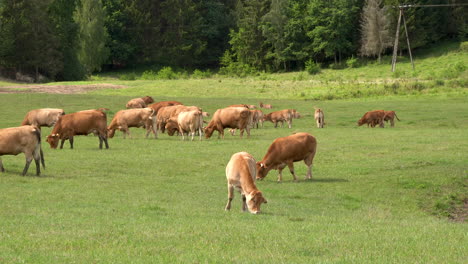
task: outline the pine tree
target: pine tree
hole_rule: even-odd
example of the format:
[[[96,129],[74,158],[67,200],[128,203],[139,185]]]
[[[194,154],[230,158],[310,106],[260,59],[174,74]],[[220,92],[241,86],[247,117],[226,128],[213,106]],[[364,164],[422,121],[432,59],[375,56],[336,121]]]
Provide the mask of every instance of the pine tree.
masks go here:
[[[105,13],[102,5],[101,0],[81,0],[81,5],[78,5],[74,13],[74,19],[79,27],[79,41],[78,58],[88,74],[90,74],[94,71],[99,71],[103,63],[105,63],[109,55],[109,49],[106,45],[108,34],[104,24]]]
[[[361,29],[362,36],[361,37],[361,46],[360,51],[362,55],[369,56],[378,56],[379,64],[381,61],[381,56],[385,49],[392,45],[391,37],[389,29],[390,25],[390,21],[384,8],[381,8],[382,0],[367,0],[362,12]]]
[[[266,56],[267,59],[272,58],[276,70],[278,70],[280,65],[283,64],[283,69],[286,70],[286,55],[285,57],[286,42],[285,29],[287,21],[287,17],[285,13],[287,8],[287,0],[272,0],[270,10],[262,19],[262,31],[263,35],[268,42],[271,49]]]

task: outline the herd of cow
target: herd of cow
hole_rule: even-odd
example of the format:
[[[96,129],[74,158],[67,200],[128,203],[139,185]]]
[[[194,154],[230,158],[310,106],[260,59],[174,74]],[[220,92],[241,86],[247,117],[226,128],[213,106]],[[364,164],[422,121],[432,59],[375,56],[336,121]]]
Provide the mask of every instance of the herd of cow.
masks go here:
[[[26,174],[33,159],[36,165],[36,175],[40,176],[40,163],[45,168],[44,156],[41,147],[41,127],[53,127],[51,134],[47,136],[46,140],[53,149],[57,148],[60,140],[60,148],[63,148],[64,143],[67,139],[73,149],[74,136],[93,134],[99,137],[99,148],[102,149],[103,143],[109,148],[108,139],[113,137],[116,130],[122,131],[124,137],[130,136],[129,127],[145,127],[147,138],[151,132],[158,138],[158,131],[166,132],[171,136],[178,132],[185,141],[185,134],[191,135],[192,141],[197,133],[201,140],[203,133],[206,138],[210,138],[214,131],[218,131],[218,137],[224,138],[224,129],[229,128],[232,135],[239,129],[241,139],[245,130],[250,137],[250,128],[262,126],[264,121],[271,121],[276,127],[280,122],[282,127],[285,121],[291,129],[292,119],[302,117],[295,109],[286,109],[272,112],[265,115],[262,110],[258,110],[254,105],[239,104],[216,110],[210,122],[203,121],[203,117],[209,117],[208,113],[196,106],[186,106],[176,101],[164,101],[155,103],[149,95],[144,97],[132,99],[126,105],[127,109],[118,111],[114,116],[111,122],[107,126],[107,117],[105,108],[85,110],[66,115],[63,109],[50,108],[36,109],[27,113],[20,127],[0,129],[0,171],[5,172],[1,159],[1,155],[17,155],[24,152],[26,159],[26,163],[22,175]],[[226,175],[228,183],[228,202],[225,209],[230,210],[234,188],[238,188],[242,196],[242,209],[255,214],[260,212],[260,205],[267,202],[255,185],[255,179],[263,179],[271,169],[279,171],[278,182],[282,182],[282,171],[287,165],[296,182],[293,162],[304,161],[308,168],[306,179],[312,179],[312,164],[316,151],[317,141],[313,136],[307,133],[295,133],[295,134],[274,140],[263,159],[257,163],[249,153],[243,152],[236,153],[232,156],[226,168]],[[390,121],[393,127],[395,117],[399,120],[394,111],[375,110],[366,113],[358,122],[359,126],[366,124],[372,127],[379,126],[384,128],[384,121]],[[324,127],[324,112],[319,108],[315,108],[314,118],[319,129]],[[272,105],[260,103],[261,108],[272,109]]]

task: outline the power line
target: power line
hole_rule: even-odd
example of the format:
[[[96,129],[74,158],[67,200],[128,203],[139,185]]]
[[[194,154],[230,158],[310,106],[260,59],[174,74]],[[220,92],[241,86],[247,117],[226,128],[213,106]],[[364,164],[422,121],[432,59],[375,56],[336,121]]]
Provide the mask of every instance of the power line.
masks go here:
[[[434,4],[430,5],[412,4],[407,4],[396,6],[392,6],[395,8],[402,8],[419,7],[446,7],[463,6],[468,6],[468,3],[461,3],[457,4]]]

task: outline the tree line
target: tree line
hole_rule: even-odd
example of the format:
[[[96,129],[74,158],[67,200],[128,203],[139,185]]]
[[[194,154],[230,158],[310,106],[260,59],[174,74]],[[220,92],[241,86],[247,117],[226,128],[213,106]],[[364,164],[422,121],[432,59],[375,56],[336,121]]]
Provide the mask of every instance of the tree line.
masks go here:
[[[37,82],[43,76],[50,80],[80,80],[105,67],[128,67],[156,65],[187,69],[223,68],[225,72],[248,71],[288,71],[301,69],[309,62],[339,64],[346,58],[353,56],[374,56],[379,58],[387,52],[391,42],[394,38],[398,9],[392,7],[400,4],[400,0],[86,0],[0,0],[0,73],[8,77],[19,73],[32,75]],[[468,35],[467,6],[432,8],[409,8],[405,12],[412,48],[422,47],[448,37],[465,39]],[[412,4],[442,4],[463,2],[455,0],[413,0]],[[406,42],[403,37],[399,46],[405,51]]]

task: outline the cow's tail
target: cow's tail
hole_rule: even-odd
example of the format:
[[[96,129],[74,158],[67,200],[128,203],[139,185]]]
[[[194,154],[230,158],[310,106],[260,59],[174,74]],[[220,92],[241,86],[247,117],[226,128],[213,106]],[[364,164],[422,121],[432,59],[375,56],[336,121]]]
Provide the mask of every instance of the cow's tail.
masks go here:
[[[34,126],[33,133],[35,134],[38,141],[38,143],[34,151],[34,156],[36,159],[38,155],[39,157],[41,162],[44,169],[45,169],[45,161],[44,156],[41,145],[41,130]]]
[[[394,114],[397,120],[399,121],[401,120],[397,117],[396,112]]]

